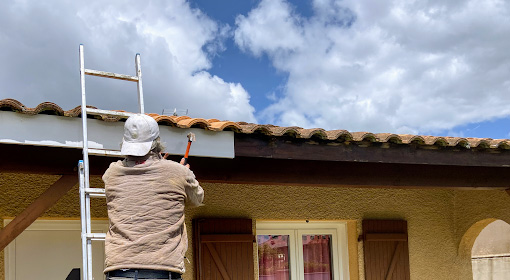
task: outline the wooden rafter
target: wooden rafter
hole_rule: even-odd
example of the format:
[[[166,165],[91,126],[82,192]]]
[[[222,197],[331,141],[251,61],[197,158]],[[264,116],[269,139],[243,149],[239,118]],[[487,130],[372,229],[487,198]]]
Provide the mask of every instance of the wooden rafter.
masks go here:
[[[396,164],[437,165],[444,166],[489,167],[508,167],[510,156],[510,150],[496,149],[488,151],[480,148],[476,149],[470,149],[455,147],[421,146],[385,143],[375,143],[363,145],[348,143],[315,142],[308,139],[286,139],[282,137],[266,137],[237,134],[235,140],[235,156],[278,159],[306,160],[323,161],[358,162]]]
[[[13,219],[5,228],[0,231],[0,252],[39,217],[51,207],[75,185],[78,181],[78,175],[64,175],[53,184],[22,212]]]

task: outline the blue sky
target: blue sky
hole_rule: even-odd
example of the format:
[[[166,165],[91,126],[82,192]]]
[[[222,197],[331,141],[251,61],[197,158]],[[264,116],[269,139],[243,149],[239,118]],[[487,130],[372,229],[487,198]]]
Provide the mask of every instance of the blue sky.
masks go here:
[[[248,92],[252,93],[250,103],[259,110],[269,105],[268,95],[275,94],[280,95],[287,75],[278,71],[272,66],[270,61],[267,56],[255,57],[247,54],[236,47],[233,38],[229,38],[226,42],[226,48],[224,52],[213,58],[213,67],[208,71],[225,79],[225,80],[235,82],[241,82]],[[449,129],[444,129],[432,130],[431,132],[441,135],[464,137],[473,137],[510,138],[510,117],[506,117],[480,122],[476,122],[455,126]],[[199,9],[215,20],[233,26],[235,25],[235,20],[238,15],[246,14],[260,1],[246,1],[224,0],[217,1],[199,0],[191,1],[191,6]],[[310,1],[290,1],[295,11],[304,17],[309,18],[313,13]]]
[[[240,82],[247,91],[251,93],[256,93],[250,95],[250,102],[255,108],[262,109],[269,105],[268,96],[274,94],[281,94],[282,88],[287,75],[272,67],[271,63],[267,56],[256,57],[243,51],[235,45],[234,39],[230,37],[225,40],[225,50],[212,58],[212,67],[207,71],[220,77],[229,82]],[[212,1],[202,0],[200,1],[190,1],[191,7],[199,9],[213,19],[231,26],[235,26],[235,21],[237,16],[243,14],[247,14],[259,1],[240,1],[228,0]],[[309,11],[306,7],[305,1],[295,2],[300,5],[295,7],[302,7],[304,11]]]
[[[288,1],[284,0],[213,1],[191,0],[131,2],[128,6],[122,1],[63,1],[41,2],[28,0],[0,2],[0,57],[5,65],[0,70],[0,98],[15,98],[31,108],[44,101],[54,102],[67,110],[80,104],[77,48],[80,43],[85,45],[86,67],[130,74],[133,70],[133,55],[141,52],[147,111],[161,113],[163,109],[189,109],[189,116],[273,124],[282,126],[319,127],[327,129],[469,137],[510,138],[510,38],[510,3],[503,1],[427,1],[415,2],[396,0],[384,2],[345,0]],[[134,88],[117,81],[104,81],[90,76],[87,80],[88,104],[105,109],[136,110],[136,102],[126,96]]]
[[[213,58],[213,67],[209,70],[212,74],[220,76],[229,81],[240,81],[248,91],[252,93],[250,103],[256,108],[260,110],[269,105],[267,96],[273,93],[281,94],[282,88],[287,75],[278,71],[272,66],[270,61],[266,56],[256,57],[248,55],[235,46],[233,39],[229,38],[226,42],[226,48],[225,52]],[[449,129],[439,129],[430,131],[439,135],[443,135],[463,137],[473,137],[510,138],[510,117],[504,117],[487,121],[468,123],[456,126]],[[239,15],[247,14],[260,1],[242,1],[226,0],[216,1],[198,0],[196,1],[191,1],[191,6],[199,9],[215,20],[234,26],[236,17]],[[289,1],[297,13],[307,18],[313,15],[311,1]]]

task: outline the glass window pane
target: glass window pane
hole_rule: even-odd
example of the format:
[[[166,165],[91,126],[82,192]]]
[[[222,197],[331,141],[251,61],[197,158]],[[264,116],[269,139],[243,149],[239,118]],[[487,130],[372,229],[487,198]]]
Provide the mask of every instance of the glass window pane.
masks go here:
[[[257,235],[259,270],[259,280],[289,280],[289,235]]]
[[[331,235],[303,235],[302,238],[303,247],[304,275],[305,280],[332,280],[331,257]]]

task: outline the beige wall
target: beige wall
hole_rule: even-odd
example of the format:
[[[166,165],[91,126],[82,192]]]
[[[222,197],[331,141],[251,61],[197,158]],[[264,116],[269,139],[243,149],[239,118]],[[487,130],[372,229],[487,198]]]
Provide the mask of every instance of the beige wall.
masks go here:
[[[363,272],[362,246],[355,239],[360,232],[360,220],[367,218],[396,218],[408,220],[411,279],[470,279],[471,275],[470,257],[462,256],[462,246],[469,247],[472,238],[465,233],[473,230],[475,222],[491,219],[500,219],[510,222],[510,197],[505,191],[459,191],[435,189],[373,189],[351,188],[237,185],[214,184],[203,184],[206,193],[205,206],[187,211],[188,230],[192,230],[188,221],[194,217],[245,217],[254,219],[297,220],[350,220],[350,253],[358,256],[350,259],[352,279],[364,279]],[[12,174],[2,173],[0,177],[0,217],[13,217],[20,212],[52,183],[59,178],[55,176]],[[76,187],[43,216],[45,217],[79,217],[78,191]],[[105,204],[97,201],[92,215],[99,218],[105,215]],[[0,280],[4,280],[3,252],[0,261]],[[192,280],[192,266],[188,265],[185,279]],[[92,186],[101,186],[99,178],[93,178]],[[188,250],[188,256],[192,260],[191,250]],[[462,240],[466,243],[459,248]]]

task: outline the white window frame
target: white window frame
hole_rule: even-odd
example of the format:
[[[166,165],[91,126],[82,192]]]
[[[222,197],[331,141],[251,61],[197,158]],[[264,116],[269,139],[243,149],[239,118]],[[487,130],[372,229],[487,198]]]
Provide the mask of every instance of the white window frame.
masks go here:
[[[25,231],[76,231],[81,232],[81,221],[72,219],[61,220],[57,219],[38,219],[25,229]],[[8,280],[16,280],[16,238],[4,249],[4,257],[5,279]],[[109,222],[108,220],[91,220],[91,228],[93,232],[105,232],[108,230]],[[12,219],[4,219],[4,227],[12,221]]]
[[[289,272],[292,280],[303,280],[304,276],[304,269],[302,245],[302,234],[327,235],[331,235],[332,264],[333,280],[349,280],[348,253],[347,226],[347,222],[315,221],[304,221],[300,222],[292,221],[256,221],[256,235],[289,235]],[[258,266],[258,257],[257,259],[257,268]]]

